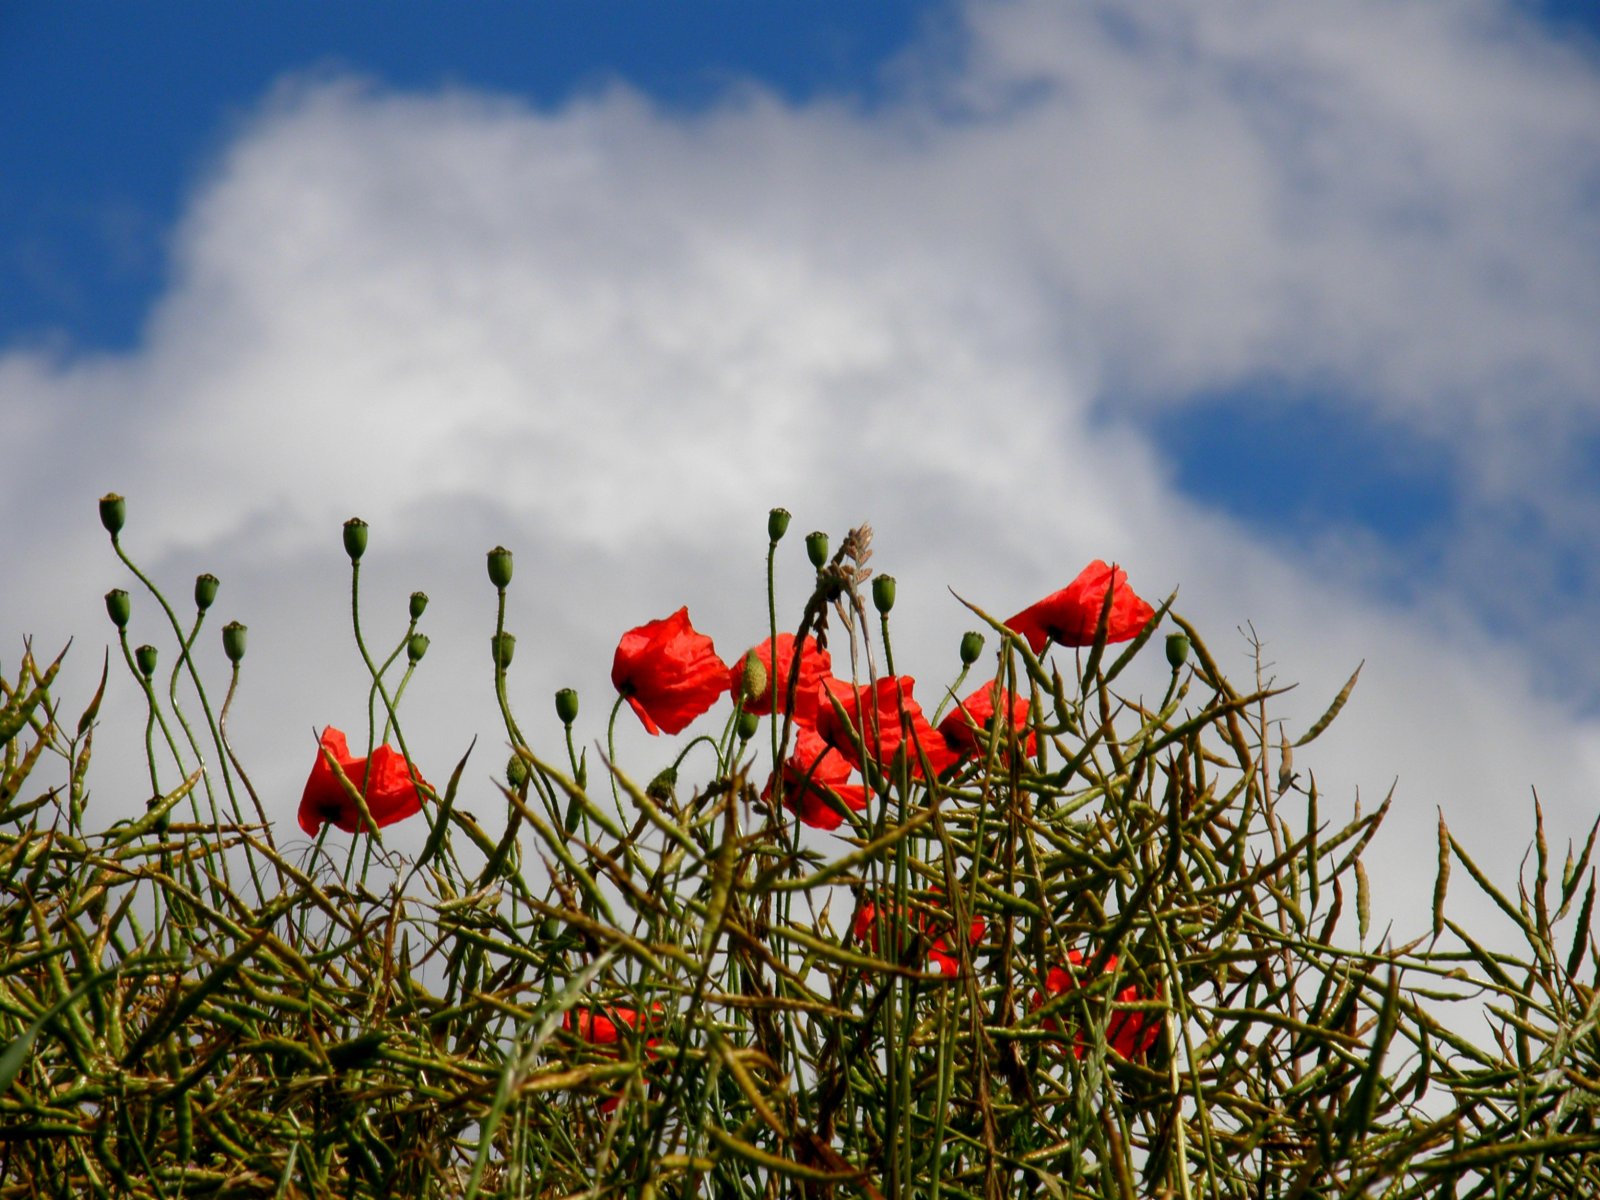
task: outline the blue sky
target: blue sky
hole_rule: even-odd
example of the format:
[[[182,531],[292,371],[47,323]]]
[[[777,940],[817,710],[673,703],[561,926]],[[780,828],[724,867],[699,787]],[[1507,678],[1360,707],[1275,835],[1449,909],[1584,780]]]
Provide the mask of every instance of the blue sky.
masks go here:
[[[0,342],[62,334],[86,348],[125,348],[135,343],[151,300],[165,281],[165,241],[186,197],[243,114],[253,111],[286,73],[351,71],[406,90],[458,86],[512,93],[549,105],[619,78],[668,105],[702,107],[735,82],[752,78],[796,101],[824,92],[846,92],[869,104],[879,89],[881,68],[925,25],[940,20],[940,5],[892,0],[863,4],[840,0],[781,0],[752,4],[700,0],[664,5],[644,0],[536,3],[484,0],[464,5],[384,0],[245,0],[224,4],[162,0],[134,5],[104,0],[62,5],[21,0],[0,11],[0,109],[28,117],[0,125],[0,160],[7,164],[0,197],[5,269],[0,270]]]
[[[410,693],[445,754],[493,721],[460,702],[482,659],[481,551],[499,541],[517,550],[529,689],[603,678],[617,631],[688,603],[730,653],[755,636],[760,531],[768,505],[787,504],[805,529],[874,521],[884,568],[900,576],[905,641],[952,646],[968,620],[945,589],[1007,612],[1066,582],[1092,556],[1122,561],[1147,595],[1182,586],[1182,605],[1246,671],[1240,625],[1254,625],[1311,710],[1368,660],[1328,786],[1379,793],[1399,774],[1424,834],[1436,804],[1486,822],[1531,784],[1576,825],[1600,780],[1600,75],[1600,8],[1584,3],[1181,4],[931,3],[239,3],[13,3],[0,10],[0,107],[27,118],[0,123],[0,505],[29,517],[0,531],[0,598],[0,656],[21,636],[103,638],[98,595],[117,582],[92,519],[93,497],[113,488],[130,496],[130,536],[165,579],[212,569],[263,653],[238,726],[268,761],[298,762],[309,733],[364,695],[342,630],[337,524],[354,511],[374,521],[373,587],[433,593],[433,678]]]

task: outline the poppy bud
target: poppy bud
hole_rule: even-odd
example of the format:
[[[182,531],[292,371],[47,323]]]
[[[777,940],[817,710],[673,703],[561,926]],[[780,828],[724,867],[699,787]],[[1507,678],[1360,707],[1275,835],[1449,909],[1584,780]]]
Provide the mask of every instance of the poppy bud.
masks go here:
[[[502,546],[497,546],[487,553],[487,570],[491,582],[498,590],[504,590],[510,583],[513,571],[513,557],[511,551]]]
[[[427,651],[431,643],[427,635],[420,633],[415,633],[408,639],[407,648],[408,661],[413,664],[419,662]]]
[[[130,617],[131,609],[131,603],[129,595],[124,589],[114,589],[105,594],[105,602],[108,614],[116,627],[120,630],[125,628]]]
[[[125,500],[120,494],[108,493],[98,501],[99,513],[102,525],[113,538],[117,536],[125,522]]]
[[[894,576],[880,575],[873,578],[872,583],[872,596],[875,608],[882,615],[887,615],[893,607],[895,600],[896,582]]]
[[[195,581],[194,592],[195,605],[200,612],[206,611],[214,601],[219,585],[219,580],[214,575],[207,573],[198,576]]]
[[[747,654],[744,660],[741,686],[743,698],[747,701],[757,699],[765,695],[768,689],[769,677],[768,671],[757,654],[752,652]]]
[[[776,507],[769,511],[768,526],[769,541],[775,544],[784,536],[789,526],[791,515],[787,509]]]
[[[409,616],[412,621],[418,620],[423,614],[429,602],[429,598],[427,594],[421,591],[416,591],[411,594],[409,601]]]
[[[359,561],[367,547],[368,525],[364,520],[353,516],[343,524],[343,541],[347,553],[353,563]]]
[[[646,787],[645,794],[651,799],[660,802],[667,802],[675,799],[675,787],[677,779],[677,768],[668,766],[661,771]]]
[[[507,762],[505,775],[507,782],[512,789],[519,791],[527,783],[529,776],[527,765],[520,755],[513,754]]]
[[[812,565],[819,569],[824,565],[828,557],[829,542],[828,535],[821,531],[814,531],[806,537],[805,541],[808,557]]]
[[[576,719],[579,709],[579,699],[578,694],[573,688],[562,688],[555,693],[555,706],[558,717],[565,726],[570,726]]]
[[[959,652],[961,662],[966,666],[970,666],[978,659],[982,652],[985,640],[983,635],[976,631],[967,631],[961,638]]]
[[[1169,634],[1166,639],[1165,646],[1166,658],[1170,665],[1175,671],[1182,667],[1186,660],[1190,649],[1190,641],[1187,635],[1180,632]]]
[[[741,741],[749,741],[759,729],[760,718],[757,714],[747,711],[742,711],[739,715],[737,726],[737,735]]]
[[[509,668],[512,660],[516,640],[513,634],[503,632],[491,637],[491,646],[492,658],[496,667],[501,670]]]
[[[237,621],[232,621],[222,629],[223,648],[230,662],[237,665],[245,655],[247,639],[247,626]]]
[[[138,646],[134,652],[135,660],[139,670],[147,680],[154,676],[157,664],[157,650],[153,645],[145,644]]]

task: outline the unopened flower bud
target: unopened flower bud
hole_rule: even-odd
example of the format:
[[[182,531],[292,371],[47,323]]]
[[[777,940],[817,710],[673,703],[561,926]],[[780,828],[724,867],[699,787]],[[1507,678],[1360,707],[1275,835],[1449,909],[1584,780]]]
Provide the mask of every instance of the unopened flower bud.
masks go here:
[[[747,702],[761,698],[766,694],[769,683],[769,674],[767,668],[756,653],[752,652],[746,654],[743,664],[741,687],[743,698]]]
[[[555,693],[555,707],[558,717],[565,727],[573,724],[577,717],[579,709],[579,699],[578,694],[573,688],[562,688]]]
[[[490,580],[497,589],[502,590],[508,586],[511,580],[513,571],[513,557],[511,551],[502,546],[497,546],[487,553],[487,569]]]
[[[138,669],[147,680],[153,677],[156,669],[158,653],[155,647],[149,644],[145,644],[135,648],[134,655]]]
[[[219,585],[219,581],[216,576],[208,573],[199,575],[196,579],[194,589],[194,597],[196,608],[201,612],[205,612],[211,605],[215,599]]]
[[[420,633],[415,633],[408,639],[407,648],[408,661],[413,664],[419,662],[426,653],[431,643],[427,635]]]
[[[828,535],[822,531],[815,531],[807,535],[805,541],[808,557],[812,565],[819,569],[826,563],[828,556],[829,542]]]
[[[365,521],[357,517],[352,517],[343,524],[343,541],[347,554],[353,563],[359,561],[367,547],[368,526]]]
[[[130,617],[131,609],[131,603],[129,595],[124,589],[114,589],[105,594],[105,602],[108,614],[116,627],[120,630],[125,628]]]
[[[961,638],[959,649],[960,661],[966,666],[970,666],[977,661],[983,650],[985,639],[983,635],[976,631],[967,631]]]
[[[527,765],[520,755],[513,754],[507,762],[505,775],[508,784],[513,790],[520,791],[529,779],[529,773]]]
[[[245,655],[247,640],[247,626],[237,621],[232,621],[222,629],[223,648],[230,662],[237,665]]]
[[[737,725],[737,734],[741,741],[749,741],[759,729],[760,723],[760,717],[752,712],[744,711],[739,714]]]
[[[670,766],[658,773],[646,787],[645,793],[649,798],[658,802],[668,802],[675,799],[675,787],[677,779],[677,769]]]
[[[100,519],[103,526],[112,537],[116,537],[124,525],[126,508],[124,497],[115,493],[108,493],[98,501]]]
[[[508,669],[512,660],[516,641],[515,636],[507,632],[502,632],[491,637],[491,649],[493,662],[498,669],[503,670]]]
[[[767,528],[770,542],[775,544],[783,538],[790,524],[791,516],[788,510],[780,507],[774,507],[769,513]]]
[[[1165,642],[1165,649],[1167,661],[1174,670],[1181,668],[1186,661],[1190,650],[1190,640],[1186,634],[1179,632],[1168,635]]]
[[[421,591],[415,591],[409,596],[409,615],[412,622],[419,620],[425,611],[429,601],[428,595]]]
[[[882,615],[887,615],[895,604],[896,582],[893,576],[879,575],[872,578],[872,596],[875,608]]]

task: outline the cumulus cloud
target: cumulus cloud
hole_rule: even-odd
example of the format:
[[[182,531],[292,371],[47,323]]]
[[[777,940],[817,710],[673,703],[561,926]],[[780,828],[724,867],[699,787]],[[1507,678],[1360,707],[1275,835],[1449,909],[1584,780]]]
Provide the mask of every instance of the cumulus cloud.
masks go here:
[[[838,99],[793,107],[751,87],[700,113],[671,113],[619,85],[549,110],[470,92],[400,95],[355,79],[286,81],[201,180],[174,240],[175,278],[134,354],[92,359],[13,352],[0,358],[0,402],[13,468],[0,483],[9,521],[0,594],[9,637],[103,639],[97,591],[122,580],[92,521],[92,498],[112,486],[130,496],[129,540],[165,580],[211,569],[225,580],[218,613],[252,625],[252,650],[236,728],[279,818],[289,819],[320,723],[356,724],[366,692],[348,640],[338,523],[354,512],[373,522],[368,611],[398,634],[407,592],[427,589],[434,647],[408,702],[428,760],[452,762],[474,733],[485,734],[480,780],[501,756],[485,669],[492,608],[480,556],[498,541],[518,551],[510,626],[521,636],[514,676],[523,709],[544,715],[554,688],[577,682],[598,733],[615,636],[686,602],[728,657],[761,635],[764,510],[785,503],[802,529],[875,523],[881,567],[900,578],[899,659],[932,690],[954,673],[954,642],[972,622],[945,587],[1003,614],[1066,582],[1089,557],[1117,558],[1147,595],[1184,585],[1180,608],[1203,622],[1231,667],[1249,670],[1237,624],[1254,622],[1281,677],[1306,681],[1283,710],[1303,730],[1361,658],[1369,661],[1354,703],[1309,759],[1328,800],[1377,799],[1400,777],[1389,853],[1410,864],[1439,807],[1504,870],[1516,864],[1505,822],[1537,785],[1559,836],[1576,833],[1600,778],[1596,731],[1535,688],[1536,628],[1484,632],[1469,570],[1401,606],[1328,569],[1331,551],[1287,552],[1183,498],[1148,434],[1149,413],[1252,379],[1280,376],[1374,409],[1454,447],[1467,509],[1516,497],[1540,529],[1588,530],[1591,519],[1553,504],[1545,448],[1590,428],[1600,357],[1595,340],[1599,67],[1492,6],[1360,6],[1325,16],[1292,6],[1070,6],[976,5],[949,39],[898,64],[901,92],[870,110]],[[1428,880],[1396,872],[1390,911],[1424,904]],[[101,779],[106,804],[137,801],[130,776]],[[793,545],[781,581],[798,604],[806,572]],[[1462,529],[1453,552],[1465,563],[1495,547]]]

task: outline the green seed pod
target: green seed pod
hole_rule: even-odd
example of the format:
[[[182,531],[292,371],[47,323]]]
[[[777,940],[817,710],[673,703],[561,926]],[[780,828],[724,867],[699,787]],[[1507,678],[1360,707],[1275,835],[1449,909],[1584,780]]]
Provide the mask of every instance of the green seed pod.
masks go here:
[[[828,535],[821,531],[814,531],[806,536],[805,543],[809,560],[814,567],[820,569],[826,562],[828,557],[829,543]]]
[[[426,653],[431,643],[427,635],[420,633],[415,633],[408,639],[407,648],[408,661],[413,664],[419,662]]]
[[[225,653],[231,663],[237,665],[245,655],[247,642],[247,626],[237,621],[232,621],[222,629],[222,640]]]
[[[579,709],[579,699],[578,694],[573,688],[562,688],[555,693],[555,707],[558,717],[565,726],[571,726],[576,719]]]
[[[153,677],[157,664],[158,653],[155,647],[149,644],[145,644],[135,648],[134,655],[137,667],[147,680]]]
[[[409,601],[409,616],[413,622],[419,620],[424,613],[429,602],[429,598],[427,594],[421,591],[416,591],[411,594]]]
[[[977,661],[982,652],[985,642],[985,637],[978,631],[967,631],[961,638],[959,649],[960,661],[966,666],[970,666]]]
[[[510,583],[513,571],[513,557],[511,551],[502,546],[497,546],[487,553],[487,570],[491,582],[498,590],[504,590]]]
[[[520,755],[513,754],[508,760],[506,768],[506,779],[508,784],[513,790],[520,791],[529,779],[529,773],[527,765]]]
[[[503,670],[508,669],[512,661],[516,641],[515,636],[507,632],[503,632],[491,637],[491,650],[493,662],[498,669]]]
[[[117,537],[125,522],[126,507],[124,497],[115,493],[108,493],[98,501],[101,524],[113,538]]]
[[[209,573],[199,575],[196,579],[194,589],[194,597],[196,608],[201,612],[205,612],[214,602],[220,582],[217,577]]]
[[[887,615],[893,607],[895,601],[896,587],[896,579],[892,576],[880,575],[874,577],[872,581],[872,597],[875,608],[882,615]]]
[[[353,563],[359,561],[367,547],[368,526],[365,521],[357,517],[352,517],[343,524],[343,541],[347,554]]]
[[[1182,667],[1186,661],[1190,650],[1190,640],[1186,634],[1179,632],[1167,635],[1165,642],[1165,652],[1168,663],[1175,671]]]
[[[760,717],[754,713],[746,711],[740,713],[737,725],[737,734],[741,741],[748,742],[758,730],[760,725]]]
[[[108,614],[116,627],[120,630],[125,628],[130,618],[131,610],[131,601],[128,593],[121,589],[113,589],[105,594],[105,602]]]
[[[776,507],[770,510],[768,520],[768,527],[769,541],[774,544],[781,540],[787,531],[791,518],[789,511],[780,507]]]

